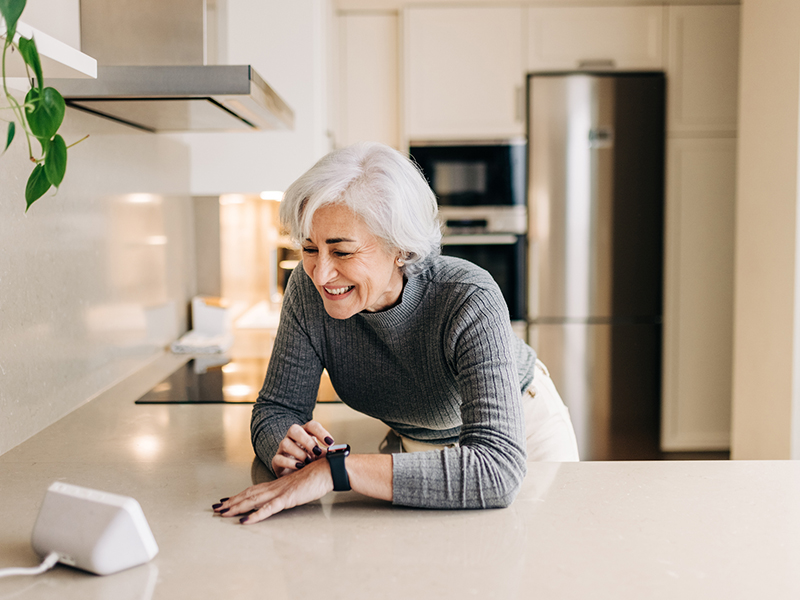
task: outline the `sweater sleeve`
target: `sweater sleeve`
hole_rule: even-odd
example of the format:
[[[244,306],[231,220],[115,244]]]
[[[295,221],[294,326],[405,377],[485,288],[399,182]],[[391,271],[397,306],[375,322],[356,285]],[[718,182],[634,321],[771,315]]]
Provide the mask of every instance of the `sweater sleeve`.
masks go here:
[[[462,425],[458,447],[435,451],[393,455],[393,503],[403,505],[436,508],[487,508],[508,506],[517,495],[526,471],[525,426],[507,308],[499,290],[479,289],[470,295],[454,313],[448,325],[444,341],[462,398]]]
[[[264,384],[252,412],[251,425],[251,439],[257,456],[272,470],[271,462],[281,441],[292,424],[304,424],[311,420],[323,367],[320,357],[315,350],[310,337],[303,325],[303,314],[302,291],[295,277],[291,277],[285,294],[278,328]]]

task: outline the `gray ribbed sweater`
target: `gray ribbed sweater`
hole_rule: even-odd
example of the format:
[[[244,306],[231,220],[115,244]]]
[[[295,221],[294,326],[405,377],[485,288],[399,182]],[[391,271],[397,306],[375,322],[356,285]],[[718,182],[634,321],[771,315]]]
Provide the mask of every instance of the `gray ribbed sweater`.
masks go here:
[[[506,506],[515,498],[526,471],[524,418],[519,395],[533,379],[535,352],[511,332],[507,307],[496,283],[487,272],[468,262],[450,257],[437,257],[423,272],[406,281],[400,304],[384,312],[361,313],[343,321],[328,317],[318,292],[302,267],[294,269],[286,290],[280,322],[264,385],[253,411],[251,427],[253,445],[258,456],[269,466],[279,443],[293,423],[303,424],[311,420],[322,369],[327,368],[336,392],[343,401],[356,410],[381,420],[401,435],[417,440],[441,444],[460,443],[457,447],[436,451],[393,455],[393,503],[430,508],[478,508]]]

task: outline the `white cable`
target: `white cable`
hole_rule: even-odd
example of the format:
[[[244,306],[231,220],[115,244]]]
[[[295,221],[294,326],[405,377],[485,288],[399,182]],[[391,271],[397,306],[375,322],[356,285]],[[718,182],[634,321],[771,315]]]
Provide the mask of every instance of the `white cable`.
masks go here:
[[[43,573],[52,568],[59,561],[59,556],[57,552],[52,552],[47,555],[43,561],[38,567],[26,568],[14,568],[0,569],[0,577],[14,576],[19,575],[38,575]]]

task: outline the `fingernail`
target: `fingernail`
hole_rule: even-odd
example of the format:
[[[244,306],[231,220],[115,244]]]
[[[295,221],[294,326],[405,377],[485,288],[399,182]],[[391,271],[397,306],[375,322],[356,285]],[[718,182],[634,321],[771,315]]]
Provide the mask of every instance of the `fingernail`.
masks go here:
[[[310,464],[312,462],[310,458],[308,457],[306,457],[305,460],[305,464]]]
[[[240,518],[240,523],[245,523],[248,519],[248,517],[247,516]]]
[[[223,514],[229,511],[230,509],[231,508],[226,508],[219,511],[219,514]]]
[[[314,454],[318,456],[321,455],[322,451],[318,446],[315,446],[313,449]]]
[[[334,442],[333,438],[332,438],[329,436],[324,438],[324,441],[326,445],[332,445]]]
[[[225,498],[220,499],[220,501],[221,503],[226,501],[230,499],[227,497]]]
[[[301,462],[297,462],[295,467],[299,469],[304,467],[305,465],[305,464]]]
[[[212,504],[212,509],[216,510],[217,509],[222,506],[222,503]]]

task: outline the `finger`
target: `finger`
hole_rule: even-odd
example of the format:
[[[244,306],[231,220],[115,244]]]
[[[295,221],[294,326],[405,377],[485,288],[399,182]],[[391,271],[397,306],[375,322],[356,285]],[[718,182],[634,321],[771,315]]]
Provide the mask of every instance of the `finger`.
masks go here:
[[[312,452],[308,452],[303,448],[299,446],[295,441],[285,436],[280,442],[278,448],[278,454],[281,454],[293,457],[297,461],[304,462],[306,458],[309,458],[315,456]]]
[[[275,492],[271,491],[273,482],[266,482],[264,483],[251,486],[234,496],[221,500],[219,504],[214,504],[212,508],[218,514],[229,517],[244,513],[259,507],[262,503],[270,500]]]
[[[280,497],[276,497],[254,512],[239,519],[241,524],[252,524],[262,521],[279,512],[285,508],[283,501]]]
[[[268,491],[255,493],[250,487],[238,496],[231,498],[229,502],[223,504],[223,508],[219,511],[222,517],[235,517],[244,515],[258,509],[265,504],[272,500],[273,494]],[[229,504],[227,511],[224,507],[224,504]]]
[[[304,449],[305,449],[309,457],[313,459],[322,455],[322,451],[316,439],[303,428],[298,425],[294,424],[289,429],[285,438],[283,439],[289,438]]]
[[[239,513],[236,508],[240,501],[239,495],[234,496],[212,506],[214,513],[223,516],[233,516]]]
[[[302,460],[299,460],[293,456],[289,456],[280,454],[276,454],[272,462],[273,469],[274,473],[283,472],[282,474],[287,474],[283,471],[291,472],[304,467],[306,463]]]
[[[223,498],[220,502],[212,505],[212,508],[215,514],[221,514],[223,515],[230,511],[233,502],[233,498]]]
[[[334,442],[334,438],[319,422],[312,420],[307,423],[304,427],[307,432],[315,437],[319,440],[323,441],[326,446],[331,446]]]

